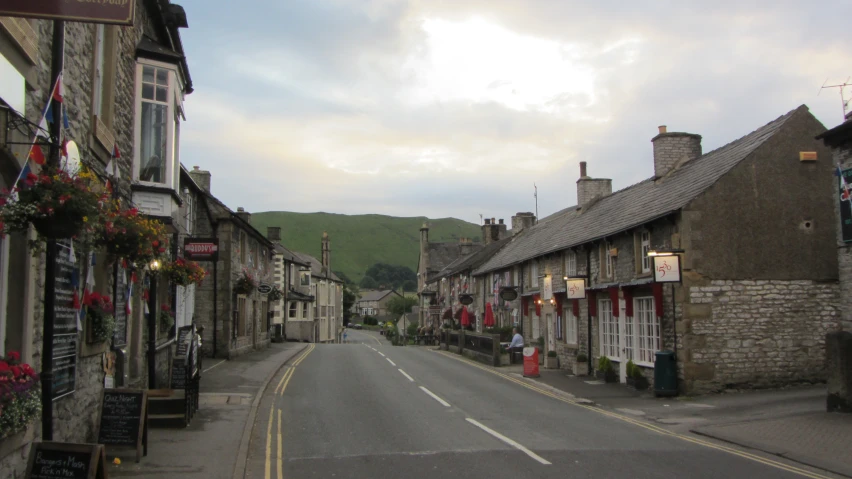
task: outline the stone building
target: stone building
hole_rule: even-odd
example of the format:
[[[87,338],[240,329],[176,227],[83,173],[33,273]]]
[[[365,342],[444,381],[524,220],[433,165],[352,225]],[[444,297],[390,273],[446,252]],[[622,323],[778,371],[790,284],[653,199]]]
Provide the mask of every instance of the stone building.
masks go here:
[[[702,155],[699,135],[667,132],[664,126],[653,140],[654,173],[651,178],[612,194],[609,180],[589,179],[584,163],[577,183],[579,203],[540,221],[473,272],[475,277],[510,273],[521,286],[524,333],[527,341],[542,340],[544,349],[557,351],[562,367],[572,368],[578,353],[586,354],[593,366],[601,355],[609,356],[624,382],[627,360],[632,360],[653,381],[654,353],[662,349],[677,350],[680,391],[698,393],[734,387],[763,387],[824,379],[825,334],[836,325],[838,313],[837,258],[833,251],[835,232],[829,190],[832,180],[828,150],[813,138],[825,130],[803,105],[738,140]],[[654,282],[648,251],[682,249],[683,282],[673,288]],[[568,300],[565,294],[565,276],[587,277],[586,299]]]
[[[392,290],[362,290],[360,296],[356,302],[356,306],[358,314],[365,316],[382,317],[388,314],[387,304],[395,296],[400,296],[400,294]]]
[[[137,0],[132,27],[66,22],[62,96],[69,125],[62,127],[64,137],[78,145],[82,163],[102,180],[107,178],[105,167],[112,159],[117,174],[110,181],[119,196],[138,205],[140,210],[168,222],[173,240],[188,233],[178,217],[186,209],[180,185],[179,140],[177,133],[183,120],[183,97],[194,91],[178,29],[188,27],[183,9],[167,0]],[[31,126],[39,125],[52,89],[50,74],[53,21],[0,17],[0,148],[0,183],[7,188],[14,184],[26,162],[29,147],[20,143],[33,142],[32,129],[22,126],[25,119]],[[106,341],[92,340],[89,321],[81,321],[82,330],[66,334],[75,342],[72,374],[66,377],[72,386],[53,402],[53,441],[95,443],[100,397],[104,388],[104,353],[118,352],[117,386],[144,387],[148,378],[142,334],[144,318],[140,292],[145,284],[143,279],[130,299],[132,314],[116,311],[122,330]],[[44,259],[30,255],[24,242],[35,237],[32,231],[27,235],[12,235],[0,241],[0,348],[4,354],[15,349],[39,372],[42,368]],[[30,442],[41,439],[39,423],[34,423],[28,429],[0,439],[0,477],[22,477]],[[131,277],[115,259],[95,250],[95,291],[120,301],[125,294],[124,282]],[[172,349],[169,330],[157,330],[157,373],[165,372]],[[175,289],[163,281],[157,299],[176,309],[179,299]],[[192,316],[191,305],[181,300],[182,319]],[[78,265],[90,264],[84,251],[76,250]],[[86,276],[88,266],[80,266],[81,278]],[[165,122],[155,121],[157,116],[168,115]],[[69,254],[71,250],[60,248],[60,254]]]
[[[849,188],[852,184],[852,114],[848,114],[844,123],[818,136],[828,146],[832,148],[833,163],[837,168],[837,181],[831,184],[837,229],[836,240],[839,270],[840,312],[835,325],[826,338],[826,359],[828,391],[827,408],[830,411],[852,412],[852,309],[849,299],[852,292],[852,199]]]
[[[308,283],[309,292],[306,296],[312,299],[312,308],[309,308],[307,319],[303,316],[292,320],[288,318],[285,328],[289,340],[313,342],[339,342],[343,326],[343,281],[332,272],[330,265],[330,240],[327,233],[323,233],[321,247],[322,259],[318,260],[312,256],[302,252],[294,252],[300,264],[305,265],[299,272],[299,284]],[[300,295],[304,296],[303,289],[293,288],[290,305],[301,303],[303,308],[306,303]]]
[[[251,225],[251,214],[238,207],[236,213],[211,194],[211,174],[195,166],[189,173],[192,178],[204,191],[196,215],[196,236],[218,239],[219,252],[215,278],[209,278],[196,289],[196,323],[203,328],[202,351],[207,356],[230,358],[267,347],[270,341],[271,316],[267,296],[259,292],[257,288],[247,293],[236,291],[237,281],[244,276],[248,276],[257,284],[273,285],[273,243]]]

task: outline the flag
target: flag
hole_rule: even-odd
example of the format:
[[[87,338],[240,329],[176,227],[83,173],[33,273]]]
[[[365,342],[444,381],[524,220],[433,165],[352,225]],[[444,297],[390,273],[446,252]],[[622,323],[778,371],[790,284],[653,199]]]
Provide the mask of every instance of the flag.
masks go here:
[[[60,72],[59,76],[51,94],[51,97],[48,102],[45,115],[45,119],[47,122],[52,123],[54,119],[53,117],[52,100],[57,101],[61,106],[63,102],[62,91],[62,73]],[[62,111],[59,112],[62,114]]]
[[[94,269],[96,264],[96,260],[94,252],[90,252],[89,257],[86,280],[84,288],[83,299],[83,304],[87,305],[87,306],[91,304],[91,295],[94,291],[95,283],[94,273]]]
[[[28,159],[39,165],[43,165],[45,162],[45,158],[42,148],[37,144],[33,144],[29,152]]]
[[[135,271],[131,276],[131,281],[127,281],[126,269],[124,272],[125,279],[125,283],[128,284],[125,305],[125,311],[128,317],[131,315],[132,311],[131,302],[132,304],[132,298],[133,284],[136,280],[135,275]]]
[[[852,192],[849,187],[848,183],[847,183],[842,171],[840,165],[838,165],[835,173],[840,179],[841,185],[843,190],[840,195],[841,200],[848,201],[852,204]]]

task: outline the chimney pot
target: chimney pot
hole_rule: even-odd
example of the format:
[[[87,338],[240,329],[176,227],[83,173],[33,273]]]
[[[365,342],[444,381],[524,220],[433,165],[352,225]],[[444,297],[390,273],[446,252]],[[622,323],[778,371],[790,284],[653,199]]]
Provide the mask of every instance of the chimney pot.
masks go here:
[[[499,224],[502,225],[504,224],[504,219],[499,219]]]
[[[587,176],[587,162],[581,160],[580,165],[580,177],[582,178]]]
[[[242,207],[238,207],[237,210],[237,212],[245,212],[244,208]]]
[[[667,126],[665,125],[661,125],[658,127],[659,133],[660,134],[668,133],[667,132]]]
[[[198,165],[192,167],[194,168],[192,169],[196,170],[200,170],[200,166],[196,166]]]
[[[489,225],[491,224],[490,219],[487,218],[483,221],[485,221],[485,225]]]
[[[702,155],[701,136],[696,134],[677,132],[667,132],[665,125],[659,127],[661,132],[651,140],[653,145],[654,172],[655,178],[661,178],[665,176],[673,170],[686,162],[697,158]]]

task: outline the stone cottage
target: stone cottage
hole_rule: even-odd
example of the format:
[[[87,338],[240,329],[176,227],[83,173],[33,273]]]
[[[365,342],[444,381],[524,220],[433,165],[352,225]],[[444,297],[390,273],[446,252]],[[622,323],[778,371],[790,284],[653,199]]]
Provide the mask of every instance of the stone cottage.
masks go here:
[[[188,25],[183,9],[167,0],[137,0],[131,27],[71,22],[66,22],[62,97],[69,124],[62,127],[64,137],[77,144],[82,163],[103,181],[107,180],[106,165],[112,161],[117,171],[109,179],[119,197],[137,204],[141,211],[169,223],[173,238],[186,233],[186,225],[177,221],[186,204],[180,188],[179,137],[175,133],[183,120],[183,98],[194,91],[179,31]],[[84,251],[76,250],[81,278],[91,266],[96,281],[94,291],[132,304],[132,314],[121,314],[123,308],[116,307],[118,327],[110,340],[95,340],[90,333],[91,323],[82,320],[82,331],[60,332],[66,340],[69,368],[54,373],[53,441],[94,443],[101,394],[105,381],[104,354],[117,353],[115,385],[144,388],[148,375],[141,329],[145,323],[141,299],[142,281],[131,298],[126,297],[125,283],[133,274],[122,269],[119,262],[96,250],[94,268]],[[50,72],[54,21],[6,17],[0,18],[0,106],[0,183],[7,188],[13,185],[25,165],[33,128],[41,123],[42,114],[52,91]],[[27,254],[25,241],[36,237],[32,231],[27,235],[12,235],[0,241],[0,351],[20,351],[22,360],[40,372],[42,365],[44,259]],[[22,477],[30,442],[41,439],[40,423],[0,439],[0,477]],[[158,330],[157,373],[164,371],[171,351],[169,330]],[[175,308],[177,299],[171,286],[163,282],[157,296]],[[59,247],[60,254],[70,256],[70,249]],[[183,318],[190,314],[183,303]],[[166,115],[167,121],[156,120]]]
[[[339,342],[343,326],[343,287],[344,283],[337,275],[332,272],[330,265],[330,238],[324,231],[321,244],[322,259],[318,260],[312,256],[305,253],[298,252],[294,253],[300,263],[308,266],[299,272],[301,286],[306,276],[310,293],[306,296],[312,299],[312,306],[307,317],[286,321],[287,339],[312,342]],[[302,290],[294,288],[292,298],[296,303],[303,302],[298,296],[303,294]]]
[[[835,221],[837,228],[836,242],[839,267],[840,311],[834,329],[829,331],[826,341],[826,359],[828,391],[827,408],[830,411],[852,412],[852,310],[849,299],[852,292],[852,197],[850,193],[852,185],[852,114],[847,114],[844,123],[818,136],[824,143],[832,148],[833,162],[837,170],[837,179],[831,186],[834,201]]]
[[[383,317],[388,314],[388,303],[390,299],[396,296],[400,296],[400,294],[393,290],[362,290],[356,303],[357,313],[363,316]]]
[[[578,204],[542,220],[472,273],[478,277],[509,270],[520,279],[525,340],[543,342],[543,349],[558,351],[561,367],[572,368],[578,353],[585,354],[593,366],[601,355],[611,359],[623,382],[630,359],[652,380],[656,350],[676,350],[680,392],[698,393],[734,387],[761,387],[825,379],[824,361],[825,333],[837,324],[837,257],[833,250],[835,233],[831,204],[832,167],[828,150],[813,138],[825,130],[803,105],[751,133],[709,153],[702,154],[699,135],[667,132],[664,126],[653,139],[654,176],[613,194],[610,180],[589,178],[583,162],[577,186]],[[682,283],[673,287],[655,283],[648,251],[681,250]],[[583,277],[586,281],[585,299],[567,300],[565,277]]]
[[[215,277],[208,278],[196,291],[196,322],[203,328],[202,351],[208,356],[229,358],[267,347],[270,341],[271,316],[267,296],[259,292],[257,286],[264,284],[271,286],[273,282],[273,243],[251,225],[251,214],[239,207],[235,213],[211,194],[211,173],[196,166],[188,173],[204,192],[198,205],[196,235],[205,238],[214,238],[218,240],[219,251]],[[256,286],[248,291],[239,291],[238,282],[243,278],[249,278]]]

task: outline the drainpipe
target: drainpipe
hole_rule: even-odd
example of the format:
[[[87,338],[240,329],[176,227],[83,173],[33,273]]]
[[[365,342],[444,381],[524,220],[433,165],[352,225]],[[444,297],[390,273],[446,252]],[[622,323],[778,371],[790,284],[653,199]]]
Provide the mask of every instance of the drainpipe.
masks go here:
[[[592,321],[591,310],[588,297],[587,298],[587,314],[588,318],[587,327],[587,347],[588,369],[591,373],[592,369]],[[591,248],[587,248],[586,278],[587,286],[591,286],[590,282],[591,280],[590,258],[591,254]]]

